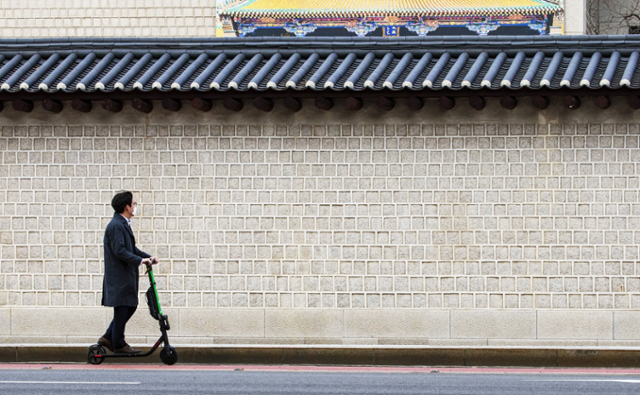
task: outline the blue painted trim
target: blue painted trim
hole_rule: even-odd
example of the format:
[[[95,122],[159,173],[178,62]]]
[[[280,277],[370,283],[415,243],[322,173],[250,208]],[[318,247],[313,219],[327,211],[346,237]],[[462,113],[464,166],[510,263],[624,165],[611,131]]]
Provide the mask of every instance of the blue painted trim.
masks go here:
[[[35,54],[26,62],[8,79],[4,82],[11,87],[18,82],[20,78],[21,78],[32,68],[40,61],[41,57],[39,54]]]
[[[31,68],[35,66],[42,58],[39,54],[36,54],[31,57],[10,77],[4,83],[8,85],[13,88],[13,87],[24,75],[28,73]]]
[[[198,84],[201,89],[208,78],[225,62],[227,58],[226,54],[222,53],[217,56],[193,82],[194,83]],[[206,89],[210,89],[207,86]]]
[[[58,77],[63,74],[78,57],[74,52],[65,58],[63,62],[62,61],[55,70],[49,74],[49,75],[42,83],[46,85],[47,87],[52,88],[52,85]]]
[[[232,59],[222,70],[214,80],[213,83],[216,83],[222,87],[222,84],[227,77],[242,63],[246,57],[244,54],[239,54]]]
[[[450,60],[451,56],[448,52],[445,52],[440,58],[433,68],[429,73],[426,78],[425,81],[429,81],[433,84],[434,82],[438,77],[444,69],[449,60]]]
[[[561,63],[564,56],[562,52],[558,51],[554,55],[544,75],[543,76],[542,80],[546,80],[550,82],[552,81]]]
[[[197,71],[209,58],[207,54],[203,53],[194,61],[191,64],[174,82],[174,84],[178,84],[182,89],[182,86],[190,77],[194,75]]]
[[[373,52],[369,52],[350,76],[345,83],[348,82],[353,83],[354,87],[357,82],[364,74],[371,64],[375,58],[375,54]]]
[[[147,53],[139,60],[138,60],[126,74],[115,83],[120,83],[125,86],[150,62],[153,57],[151,53]]]
[[[169,80],[174,75],[190,60],[190,56],[185,53],[178,58],[154,83],[157,82],[164,86]]]
[[[626,67],[623,74],[622,79],[625,79],[629,81],[632,81],[632,79],[636,70],[638,63],[638,59],[640,58],[640,54],[637,52],[633,52],[630,57]]]
[[[55,53],[46,60],[41,66],[24,81],[29,87],[45,74],[61,57],[56,53]]]
[[[432,60],[433,56],[431,53],[425,53],[420,60],[407,77],[404,81],[413,85],[416,80],[425,69],[428,65],[431,60]]]
[[[91,52],[67,75],[61,83],[65,85],[68,88],[73,81],[96,59],[96,54],[93,52]]]
[[[254,70],[263,59],[265,57],[261,54],[256,54],[243,68],[232,80],[231,82],[236,83],[239,87],[247,76]]]
[[[496,77],[507,57],[506,53],[502,52],[501,51],[493,62],[486,74],[482,78],[483,82],[485,80],[491,82],[492,86]]]
[[[124,70],[134,57],[133,53],[129,53],[123,57],[114,67],[114,68],[110,71],[98,82],[102,83],[105,87],[113,80],[114,80],[121,71]]]
[[[516,56],[511,65],[509,69],[503,78],[503,81],[507,81],[511,84],[513,84],[513,80],[520,69],[524,60],[526,56],[524,52],[519,52]]]
[[[458,75],[464,67],[470,56],[467,52],[463,52],[458,58],[454,64],[445,77],[444,81],[448,81],[453,84]]]
[[[297,85],[302,78],[304,77],[317,61],[319,59],[319,55],[316,52],[309,57],[290,79],[293,82]],[[283,67],[271,80],[272,81],[277,84],[290,72],[294,65],[298,62],[301,57],[297,52],[295,55],[291,57]]]
[[[3,78],[23,60],[23,56],[21,54],[17,54],[0,69],[0,80]]]
[[[478,57],[463,79],[463,82],[468,82],[470,85],[477,77],[477,76],[486,62],[488,58],[488,52],[482,52]]]
[[[568,80],[570,82],[572,81],[579,67],[583,57],[583,54],[580,52],[576,52],[572,57],[572,58],[562,78],[563,82],[564,80]]]
[[[391,53],[387,53],[380,62],[376,68],[367,79],[367,80],[372,82],[374,84],[376,83],[386,70],[391,62],[392,62],[395,56]]]
[[[394,69],[390,74],[385,81],[393,85],[404,71],[410,63],[414,56],[410,53],[406,53],[398,63]]]
[[[356,59],[355,53],[350,53],[341,63],[337,70],[331,75],[327,81],[327,83],[331,83],[335,86],[340,78],[346,73],[348,69],[353,63]]]
[[[335,53],[331,53],[322,63],[322,64],[319,68],[312,76],[308,81],[313,83],[317,86],[318,82],[322,79],[331,68],[339,56]]]
[[[162,69],[171,58],[169,54],[166,53],[152,65],[135,83],[139,83],[144,87],[151,79],[156,74]]]
[[[533,83],[533,80],[540,67],[545,56],[543,52],[539,50],[536,54],[532,60],[526,73],[523,79]]]
[[[273,69],[281,59],[282,55],[279,53],[275,53],[269,60],[253,78],[249,81],[259,85]]]
[[[596,72],[603,54],[599,53],[601,52],[595,52],[592,56],[588,64],[582,79],[588,81],[591,86],[591,84],[592,80],[595,73]]]
[[[113,52],[109,52],[80,82],[82,84],[88,89],[92,81],[97,78],[100,73],[108,66],[115,57],[115,55]]]
[[[611,56],[607,67],[602,78],[603,80],[607,80],[610,82],[612,82],[614,75],[621,57],[621,55],[618,51],[614,51]]]
[[[294,53],[287,61],[277,73],[273,76],[269,82],[273,82],[275,85],[279,84],[282,80],[300,60],[301,57],[299,53]]]

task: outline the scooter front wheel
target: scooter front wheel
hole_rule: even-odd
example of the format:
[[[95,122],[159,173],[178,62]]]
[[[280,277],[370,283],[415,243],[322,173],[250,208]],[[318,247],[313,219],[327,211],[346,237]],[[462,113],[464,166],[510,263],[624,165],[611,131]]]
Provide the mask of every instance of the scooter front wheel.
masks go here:
[[[169,346],[168,348],[163,348],[161,352],[160,353],[160,358],[163,363],[167,365],[171,365],[175,364],[178,360],[178,356],[177,352],[173,346]]]
[[[90,346],[88,350],[88,362],[91,364],[97,365],[102,363],[103,362],[105,358],[104,356],[106,352],[104,348],[97,344],[93,344],[95,345]]]

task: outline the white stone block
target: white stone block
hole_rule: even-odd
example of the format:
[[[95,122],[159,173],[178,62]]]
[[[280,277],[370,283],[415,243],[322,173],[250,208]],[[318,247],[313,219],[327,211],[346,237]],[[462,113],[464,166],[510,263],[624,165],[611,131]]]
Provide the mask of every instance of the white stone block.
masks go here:
[[[451,313],[451,338],[460,339],[473,339],[477,338],[494,339],[536,339],[536,311],[476,310],[453,310]]]
[[[546,311],[542,310],[537,312],[537,337],[540,339],[565,339],[569,340],[578,339],[612,340],[614,335],[613,328],[613,311],[573,311],[569,310],[551,311]]]
[[[358,338],[374,337],[423,338],[435,338],[444,339],[449,338],[449,311],[444,311],[420,309],[419,310],[401,309],[396,310],[388,309],[354,310],[346,309],[344,313],[344,336]]]

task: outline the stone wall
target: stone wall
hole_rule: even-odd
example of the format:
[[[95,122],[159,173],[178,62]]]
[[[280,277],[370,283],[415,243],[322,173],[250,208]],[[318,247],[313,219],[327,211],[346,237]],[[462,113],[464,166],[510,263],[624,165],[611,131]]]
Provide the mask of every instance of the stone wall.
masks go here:
[[[0,0],[0,38],[57,37],[216,37],[215,0],[129,0],[125,1],[109,0],[64,0],[60,1],[42,0]]]
[[[638,339],[640,296],[640,201],[640,122],[622,99],[613,98],[613,107],[605,112],[585,103],[573,113],[554,102],[548,110],[534,112],[525,102],[513,111],[504,110],[491,98],[485,111],[471,113],[464,102],[448,113],[429,101],[420,113],[401,107],[383,115],[370,106],[355,114],[341,111],[321,112],[305,101],[305,109],[295,114],[279,108],[266,115],[251,108],[235,115],[217,106],[209,115],[186,108],[176,116],[159,108],[146,117],[128,107],[122,114],[111,115],[98,108],[88,115],[66,110],[55,116],[38,109],[28,116],[6,108],[0,121],[0,312],[9,318],[0,324],[0,341],[46,341],[32,320],[49,321],[57,342],[93,341],[108,321],[110,310],[100,307],[102,278],[102,232],[114,212],[108,205],[115,191],[125,189],[135,192],[141,214],[131,222],[140,248],[161,258],[156,277],[162,303],[174,318],[172,333],[182,342],[352,343],[437,344],[617,345]],[[156,335],[147,313],[138,312],[132,331],[144,342]]]

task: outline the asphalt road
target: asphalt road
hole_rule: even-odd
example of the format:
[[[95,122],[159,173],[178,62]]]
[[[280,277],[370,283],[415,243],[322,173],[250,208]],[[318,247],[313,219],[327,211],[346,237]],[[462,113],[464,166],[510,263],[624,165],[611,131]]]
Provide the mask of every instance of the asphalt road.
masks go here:
[[[481,374],[425,373],[346,372],[228,371],[194,370],[130,370],[126,369],[96,370],[54,370],[32,369],[27,370],[15,369],[0,370],[0,394],[22,395],[51,394],[116,394],[120,395],[137,394],[222,394],[317,395],[342,394],[348,395],[363,394],[369,395],[450,394],[486,395],[507,394],[511,395],[542,394],[582,395],[589,394],[640,394],[640,376],[587,374],[576,375],[558,374]]]

